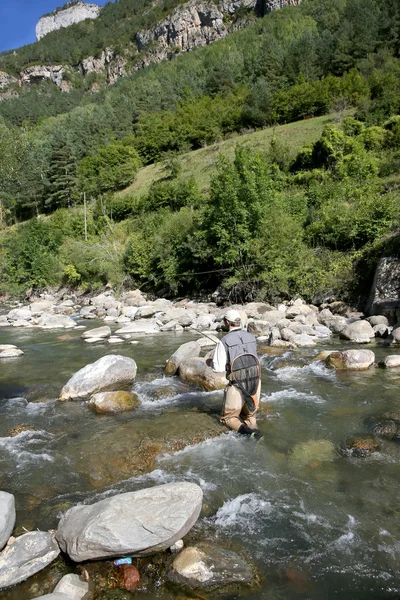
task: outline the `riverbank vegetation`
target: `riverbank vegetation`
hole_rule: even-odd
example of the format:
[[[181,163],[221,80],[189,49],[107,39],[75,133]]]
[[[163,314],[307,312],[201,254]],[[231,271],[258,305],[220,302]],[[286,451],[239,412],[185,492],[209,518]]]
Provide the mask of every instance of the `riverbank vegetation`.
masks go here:
[[[206,293],[222,283],[234,298],[268,297],[274,298],[300,294],[309,299],[319,292],[331,290],[355,301],[365,296],[381,242],[398,231],[400,144],[400,13],[396,2],[376,0],[305,0],[301,6],[280,10],[213,45],[144,70],[99,94],[81,96],[79,105],[58,116],[50,94],[44,103],[33,106],[29,93],[41,94],[40,88],[0,104],[1,262],[1,291],[18,293],[29,287],[63,284],[97,288],[109,282],[117,286],[131,284],[153,292],[173,295]],[[299,121],[314,132],[301,139],[282,138],[280,123]],[[321,116],[333,111],[337,123],[327,117],[321,128]],[[218,142],[222,155],[206,155]],[[265,127],[235,140],[225,138]],[[144,169],[157,171],[157,177],[146,177]]]

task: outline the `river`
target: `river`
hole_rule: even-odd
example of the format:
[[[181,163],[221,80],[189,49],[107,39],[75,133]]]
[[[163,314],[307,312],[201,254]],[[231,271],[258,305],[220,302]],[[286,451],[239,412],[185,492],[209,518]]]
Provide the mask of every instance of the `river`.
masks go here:
[[[1,329],[1,343],[14,343],[26,353],[20,358],[2,360],[0,368],[0,488],[16,495],[18,534],[26,530],[56,528],[60,516],[67,507],[82,501],[93,502],[112,494],[179,480],[197,482],[204,491],[203,514],[189,537],[192,541],[206,540],[238,552],[254,565],[259,580],[256,586],[191,596],[151,579],[135,595],[138,599],[213,598],[345,600],[400,597],[400,499],[398,487],[400,471],[400,444],[382,440],[380,450],[365,458],[346,456],[337,451],[348,437],[367,434],[380,414],[400,410],[400,371],[373,368],[365,372],[334,372],[315,359],[321,349],[348,347],[337,339],[315,348],[262,356],[262,397],[258,423],[265,437],[258,443],[227,432],[159,458],[149,473],[130,475],[120,466],[139,431],[163,431],[167,438],[171,427],[195,439],[203,418],[217,423],[223,392],[201,392],[174,378],[163,378],[163,364],[179,345],[196,337],[189,333],[138,337],[139,343],[114,346],[84,344],[79,331],[24,329]],[[93,414],[84,402],[58,402],[59,390],[74,372],[110,352],[133,357],[139,366],[134,389],[143,403],[133,412],[113,416]],[[46,570],[26,582],[0,595],[5,600],[25,600],[50,591],[46,585]],[[306,446],[306,442],[328,440],[334,447],[332,459],[318,454],[322,445]],[[130,598],[128,592],[107,591],[100,598]],[[7,432],[21,424],[33,428],[11,438]],[[378,358],[390,352],[378,346],[369,345]],[[75,569],[59,559],[57,568],[63,573]],[[115,460],[104,473],[108,447]],[[113,479],[121,468],[124,476]]]

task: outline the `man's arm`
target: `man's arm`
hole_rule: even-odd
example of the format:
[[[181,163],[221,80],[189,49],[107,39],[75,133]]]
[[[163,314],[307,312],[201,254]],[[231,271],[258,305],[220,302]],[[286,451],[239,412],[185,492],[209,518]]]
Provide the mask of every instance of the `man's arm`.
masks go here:
[[[211,362],[211,367],[214,372],[226,372],[226,367],[227,357],[225,348],[222,342],[219,341],[215,349],[213,358]]]

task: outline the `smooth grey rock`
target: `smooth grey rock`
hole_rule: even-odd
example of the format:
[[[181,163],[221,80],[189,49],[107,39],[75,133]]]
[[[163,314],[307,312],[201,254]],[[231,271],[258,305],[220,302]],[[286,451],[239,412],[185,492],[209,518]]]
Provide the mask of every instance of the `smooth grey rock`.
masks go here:
[[[400,344],[400,328],[399,326],[395,326],[391,333],[391,342],[394,344]]]
[[[13,349],[4,350],[0,352],[0,358],[10,358],[22,356],[24,353],[23,351],[17,348],[11,348]]]
[[[183,482],[181,483],[172,483],[114,496],[89,506],[80,505],[72,508],[65,513],[60,522],[56,537],[62,550],[67,553],[76,562],[87,560],[127,555],[134,556],[148,555],[165,550],[171,546],[188,532],[198,519],[202,505],[202,490],[197,484]]]
[[[60,552],[60,550],[53,534],[41,531],[33,531],[17,537],[14,542],[3,550],[0,555],[0,590],[22,582],[44,568],[56,559]]]
[[[269,336],[271,332],[272,327],[275,326],[275,323],[271,324],[272,323],[262,320],[251,320],[248,325],[248,331],[257,337],[264,336]]]
[[[13,327],[32,327],[34,323],[33,320],[19,319],[17,320],[12,322]]]
[[[122,309],[122,315],[132,320],[134,319],[138,310],[138,308],[136,307],[128,306],[124,306]]]
[[[360,370],[365,370],[375,363],[375,354],[371,350],[359,349],[351,349],[340,352],[331,352],[326,360],[327,365],[337,369]]]
[[[24,308],[19,308],[11,310],[6,317],[10,320],[15,321],[24,320],[28,320],[28,321],[32,319],[32,315],[31,311],[29,307],[22,307]]]
[[[385,325],[386,324],[382,323],[373,326],[373,330],[375,335],[375,337],[386,338],[388,337],[392,330],[393,329],[389,326]]]
[[[315,333],[317,337],[323,338],[330,337],[332,334],[331,330],[327,327],[323,325],[315,325],[314,328]]]
[[[32,315],[39,315],[49,310],[53,306],[53,302],[49,300],[40,300],[33,302],[30,306],[30,310]]]
[[[245,583],[251,581],[253,575],[251,567],[239,556],[234,552],[217,547],[211,544],[203,543],[194,546],[189,546],[180,552],[173,562],[168,577],[172,582],[192,588],[205,588],[216,587],[233,583]]]
[[[15,503],[15,499],[13,495],[7,492],[0,491],[0,550],[2,550],[6,544],[11,534],[14,527],[16,518]]]
[[[133,333],[154,334],[159,332],[160,330],[157,324],[153,321],[149,319],[145,319],[141,320],[138,320],[128,324],[123,327],[114,333],[118,335],[120,334]]]
[[[393,368],[400,367],[400,355],[387,355],[383,360],[379,362],[379,366],[380,366],[384,368]]]
[[[10,344],[0,344],[0,352],[7,350],[18,349],[17,346]]]
[[[47,15],[40,18],[36,25],[35,31],[37,40],[39,40],[50,32],[79,22],[86,19],[94,19],[98,17],[101,7],[95,4],[87,4],[83,2],[79,2],[72,6],[68,6],[54,14]]]
[[[80,579],[78,575],[74,574],[67,574],[59,581],[54,590],[54,593],[58,593],[63,594],[71,600],[81,600],[89,591],[89,583]]]
[[[49,594],[48,594],[35,598],[35,600],[74,600],[69,596],[65,595],[64,593],[54,592]]]
[[[62,389],[60,395],[60,400],[69,400],[85,398],[97,392],[120,390],[127,386],[131,385],[135,378],[137,370],[136,362],[133,359],[119,355],[106,355],[95,362],[86,366],[73,375],[73,376]]]
[[[81,336],[82,339],[95,338],[99,339],[99,338],[103,339],[108,338],[111,336],[111,331],[110,327],[106,326],[102,326],[102,327],[95,328],[85,331]]]
[[[67,315],[63,315],[43,314],[40,318],[38,322],[38,326],[44,329],[67,328],[74,328],[77,326],[76,322]]]
[[[340,333],[340,337],[344,338],[356,343],[369,343],[371,339],[375,337],[375,333],[372,327],[368,321],[364,320],[358,320],[347,325]]]
[[[184,344],[180,346],[168,360],[166,364],[165,371],[165,375],[172,376],[176,374],[182,362],[186,359],[199,356],[201,351],[201,347],[198,341],[192,341]]]
[[[316,346],[315,338],[311,337],[310,335],[303,333],[301,334],[295,334],[290,341],[292,343],[296,344],[297,347],[312,347]]]
[[[389,325],[389,322],[386,316],[382,315],[374,315],[369,317],[368,316],[367,320],[370,324],[372,327],[383,324],[387,326]]]

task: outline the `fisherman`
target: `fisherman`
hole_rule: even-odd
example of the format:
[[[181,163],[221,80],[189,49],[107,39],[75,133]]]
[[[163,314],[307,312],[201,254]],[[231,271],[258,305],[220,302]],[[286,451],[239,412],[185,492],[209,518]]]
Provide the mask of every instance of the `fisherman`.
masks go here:
[[[244,393],[232,376],[231,367],[235,358],[242,355],[250,355],[257,357],[256,337],[241,327],[241,316],[239,312],[231,309],[225,312],[223,330],[230,332],[218,342],[213,357],[208,363],[215,372],[226,372],[226,376],[229,381],[224,393],[224,402],[221,415],[221,422],[231,429],[239,433],[253,437],[257,440],[263,437],[258,430],[255,415],[260,397],[261,383],[257,366],[258,387],[256,389],[255,402]],[[254,362],[258,363],[258,359],[254,359]]]

